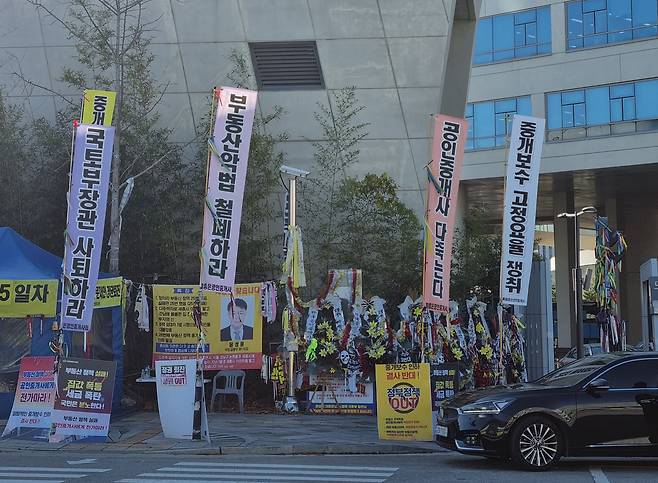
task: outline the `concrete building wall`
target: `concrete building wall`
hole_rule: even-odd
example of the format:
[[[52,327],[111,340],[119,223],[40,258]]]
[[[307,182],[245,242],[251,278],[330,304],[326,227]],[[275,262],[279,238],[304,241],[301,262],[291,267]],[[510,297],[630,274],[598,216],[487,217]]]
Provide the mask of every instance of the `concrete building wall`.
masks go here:
[[[387,172],[397,181],[402,199],[419,214],[423,212],[424,166],[428,161],[429,118],[440,108],[448,55],[452,48],[453,61],[449,73],[452,84],[462,87],[459,94],[452,88],[450,99],[458,115],[462,113],[468,83],[472,38],[479,0],[153,0],[147,5],[146,19],[160,18],[153,38],[154,75],[169,86],[158,109],[164,122],[174,129],[174,142],[185,142],[195,138],[201,117],[206,113],[211,88],[216,85],[231,85],[227,75],[233,67],[227,58],[234,49],[249,58],[248,42],[271,41],[316,40],[326,89],[309,90],[262,91],[259,96],[259,108],[267,113],[277,104],[287,111],[273,129],[287,132],[289,140],[280,147],[287,155],[287,163],[304,168],[311,167],[313,156],[312,142],[321,139],[320,126],[312,119],[318,103],[329,105],[334,90],[355,86],[358,99],[367,108],[360,114],[360,121],[369,123],[368,135],[361,145],[361,162],[351,174],[360,175],[370,172]],[[28,85],[12,73],[17,72],[36,83],[78,101],[81,93],[73,91],[58,80],[63,66],[75,66],[73,44],[61,26],[23,0],[3,0],[0,22],[0,83],[13,102],[24,104],[30,116],[52,118],[64,102],[50,92]],[[64,15],[66,1],[46,0],[45,4],[58,15]],[[450,42],[456,11],[458,40]]]

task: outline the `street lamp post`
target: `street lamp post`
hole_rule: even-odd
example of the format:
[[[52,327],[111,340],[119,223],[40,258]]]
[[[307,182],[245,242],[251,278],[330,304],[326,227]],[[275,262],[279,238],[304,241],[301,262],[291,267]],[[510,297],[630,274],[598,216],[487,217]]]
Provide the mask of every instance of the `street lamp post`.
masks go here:
[[[288,351],[288,390],[283,407],[287,412],[298,412],[298,404],[295,394],[295,381],[294,360],[297,349],[296,341],[292,340],[289,344],[284,332],[283,339],[284,351]],[[296,227],[296,195],[297,179],[300,177],[305,178],[310,172],[284,165],[280,167],[280,172],[290,176],[289,183],[289,223],[290,227]],[[294,287],[294,268],[291,274]]]
[[[577,212],[571,213],[559,213],[556,218],[574,219],[574,225],[575,266],[572,270],[573,282],[574,287],[573,292],[574,299],[576,320],[577,358],[580,359],[584,357],[583,331],[582,289],[582,278],[580,264],[580,244],[579,221],[580,216],[587,213],[597,213],[596,207],[588,206]]]

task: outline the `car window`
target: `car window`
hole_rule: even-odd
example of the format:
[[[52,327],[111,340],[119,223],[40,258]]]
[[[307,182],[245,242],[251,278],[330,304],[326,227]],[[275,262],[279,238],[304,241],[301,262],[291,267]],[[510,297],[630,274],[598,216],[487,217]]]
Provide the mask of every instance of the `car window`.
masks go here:
[[[564,387],[573,386],[611,362],[617,360],[619,356],[612,354],[602,354],[602,355],[580,359],[556,370],[542,377],[535,382],[539,384]]]
[[[658,359],[647,359],[645,360],[637,360],[628,362],[613,368],[601,376],[608,381],[611,389],[630,389],[653,388],[658,388]]]
[[[594,355],[600,354],[602,352],[601,347],[602,346],[596,345],[594,346],[590,346],[591,350],[591,353]]]

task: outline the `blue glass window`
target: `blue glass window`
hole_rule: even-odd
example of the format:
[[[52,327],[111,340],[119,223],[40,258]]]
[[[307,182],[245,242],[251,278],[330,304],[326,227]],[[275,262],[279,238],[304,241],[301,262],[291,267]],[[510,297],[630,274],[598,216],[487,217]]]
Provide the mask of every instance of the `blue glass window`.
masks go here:
[[[505,146],[507,137],[510,133],[513,114],[531,115],[531,103],[530,96],[512,98],[466,104],[465,116],[469,124],[469,128],[466,146],[466,150],[479,149],[487,149]]]
[[[578,0],[567,3],[567,49],[574,49],[623,42],[638,39],[658,36],[658,0]]]
[[[478,22],[475,39],[474,64],[482,64],[551,53],[551,29],[550,6],[546,6],[517,12],[489,17],[481,18]]]
[[[658,119],[658,78],[640,81],[552,93],[546,95],[548,129],[562,129],[576,127],[606,125],[619,122],[653,120]]]

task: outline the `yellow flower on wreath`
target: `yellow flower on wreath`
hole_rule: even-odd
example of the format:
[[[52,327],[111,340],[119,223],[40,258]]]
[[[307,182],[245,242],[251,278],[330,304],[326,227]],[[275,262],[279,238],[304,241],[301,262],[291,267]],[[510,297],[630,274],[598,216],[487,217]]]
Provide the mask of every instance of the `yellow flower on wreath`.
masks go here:
[[[461,360],[463,356],[463,353],[460,347],[456,346],[452,348],[452,352],[454,356],[457,360]]]
[[[480,354],[484,356],[487,360],[491,360],[493,356],[493,350],[491,346],[487,344],[479,350]]]

